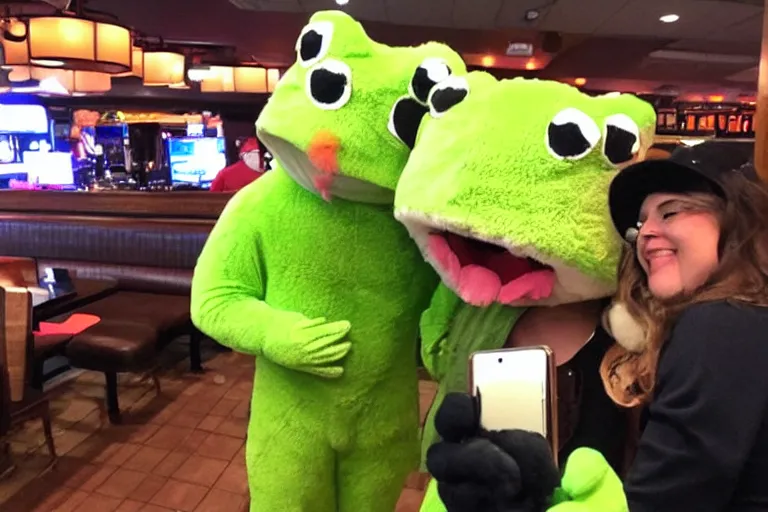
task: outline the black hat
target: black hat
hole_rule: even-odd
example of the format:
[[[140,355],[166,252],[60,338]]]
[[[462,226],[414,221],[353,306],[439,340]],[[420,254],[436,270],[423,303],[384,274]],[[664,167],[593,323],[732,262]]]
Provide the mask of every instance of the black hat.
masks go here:
[[[712,193],[724,197],[724,191],[721,185],[722,177],[729,172],[740,171],[750,179],[755,179],[754,171],[746,165],[750,156],[738,145],[708,141],[691,147],[683,146],[676,148],[668,158],[642,161],[627,167],[617,174],[610,185],[609,194],[609,204],[612,220],[617,231],[622,237],[627,238],[629,228],[636,228],[642,203],[649,195],[659,192],[679,193],[698,192]]]

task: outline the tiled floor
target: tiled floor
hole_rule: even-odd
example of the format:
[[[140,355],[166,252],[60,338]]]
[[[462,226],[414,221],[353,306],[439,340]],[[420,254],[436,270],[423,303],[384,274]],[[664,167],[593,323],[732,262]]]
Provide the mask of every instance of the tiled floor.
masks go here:
[[[244,461],[244,447],[253,365],[251,358],[232,353],[212,353],[205,365],[208,371],[199,376],[187,372],[183,344],[168,351],[160,377],[162,392],[157,395],[150,381],[136,376],[124,376],[120,383],[120,398],[124,416],[122,426],[109,425],[103,410],[103,375],[87,372],[61,387],[53,400],[55,441],[60,460],[53,470],[45,470],[48,462],[40,424],[30,423],[11,437],[11,445],[18,468],[10,478],[0,483],[0,512],[17,512],[235,512],[247,510],[248,498]],[[421,501],[424,478],[415,473],[408,482],[395,512],[416,512]],[[426,411],[434,392],[434,384],[422,381],[422,410]]]

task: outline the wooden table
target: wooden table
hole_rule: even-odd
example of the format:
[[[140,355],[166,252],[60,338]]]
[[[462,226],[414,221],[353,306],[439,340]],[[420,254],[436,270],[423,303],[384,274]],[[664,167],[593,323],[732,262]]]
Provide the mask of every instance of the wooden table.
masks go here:
[[[74,287],[74,292],[73,294],[51,299],[38,305],[33,308],[33,317],[35,329],[40,321],[45,321],[55,317],[85,306],[103,298],[113,293],[117,288],[117,281],[113,279],[88,279],[74,278],[72,280]]]

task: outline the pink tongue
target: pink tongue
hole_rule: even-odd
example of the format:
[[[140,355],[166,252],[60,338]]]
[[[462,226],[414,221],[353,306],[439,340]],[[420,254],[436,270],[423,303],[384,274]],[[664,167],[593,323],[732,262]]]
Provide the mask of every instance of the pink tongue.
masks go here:
[[[540,270],[526,274],[502,287],[498,297],[499,302],[503,304],[509,304],[520,300],[526,298],[533,300],[539,300],[547,298],[551,295],[555,284],[555,273],[551,270]]]
[[[476,265],[470,265],[461,268],[458,286],[459,294],[464,301],[472,305],[482,307],[488,306],[495,301],[501,288],[501,282],[499,276],[495,273],[487,268]]]
[[[451,249],[447,240],[442,236],[434,234],[429,236],[428,243],[428,247],[429,253],[439,266],[442,269],[448,274],[448,278],[455,284],[459,282],[461,267],[458,257]]]

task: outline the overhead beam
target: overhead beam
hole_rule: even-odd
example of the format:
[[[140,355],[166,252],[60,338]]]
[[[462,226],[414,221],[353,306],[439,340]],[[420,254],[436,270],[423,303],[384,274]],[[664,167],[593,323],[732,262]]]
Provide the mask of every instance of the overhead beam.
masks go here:
[[[764,180],[768,181],[768,0],[765,0],[764,5],[761,50],[759,69],[758,88],[758,92],[756,100],[755,139],[755,164],[758,175]]]

